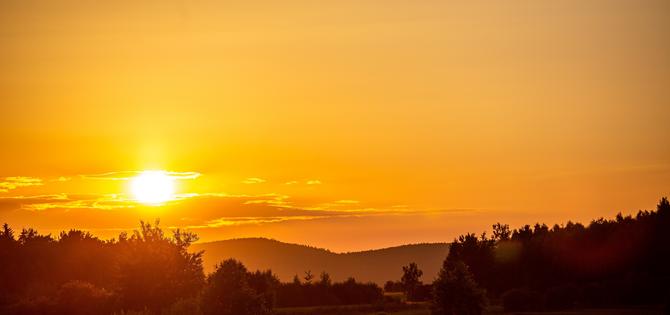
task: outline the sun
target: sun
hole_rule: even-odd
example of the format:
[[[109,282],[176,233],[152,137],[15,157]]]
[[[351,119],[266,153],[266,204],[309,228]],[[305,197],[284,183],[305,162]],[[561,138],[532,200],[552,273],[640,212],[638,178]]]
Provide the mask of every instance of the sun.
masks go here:
[[[174,180],[166,171],[154,170],[148,170],[142,172],[131,180],[131,191],[137,201],[147,204],[160,204],[170,200],[174,199]]]

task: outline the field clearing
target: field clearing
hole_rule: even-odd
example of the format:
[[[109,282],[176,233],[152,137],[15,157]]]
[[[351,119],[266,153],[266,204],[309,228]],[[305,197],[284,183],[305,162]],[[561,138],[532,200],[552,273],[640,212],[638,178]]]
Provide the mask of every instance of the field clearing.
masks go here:
[[[343,315],[431,315],[428,305],[424,304],[412,304],[414,305],[395,306],[393,310],[380,311],[379,308],[372,305],[356,305],[334,306],[298,307],[294,308],[283,308],[275,310],[277,315],[335,315],[333,314]],[[609,309],[589,309],[560,311],[540,312],[504,312],[500,306],[492,306],[484,312],[484,315],[662,315],[663,311],[651,308]]]
[[[381,306],[377,305],[351,305],[329,306],[298,307],[286,308],[281,308],[275,309],[275,315],[333,315],[337,314],[352,315],[383,314],[425,314],[429,313],[428,305],[424,303],[406,304],[393,304]]]
[[[660,310],[650,309],[643,309],[596,309],[574,310],[565,311],[547,312],[514,312],[510,313],[500,312],[499,313],[493,312],[489,313],[488,311],[486,314],[503,314],[544,315],[661,315],[664,313]]]
[[[575,310],[563,311],[541,312],[504,312],[502,309],[494,307],[486,311],[483,315],[661,315],[664,313],[660,310],[650,309],[593,309]],[[385,312],[369,313],[365,315],[380,315],[384,314],[403,315],[430,315],[431,313],[429,309],[425,308],[424,309],[406,310],[395,312],[383,313]]]

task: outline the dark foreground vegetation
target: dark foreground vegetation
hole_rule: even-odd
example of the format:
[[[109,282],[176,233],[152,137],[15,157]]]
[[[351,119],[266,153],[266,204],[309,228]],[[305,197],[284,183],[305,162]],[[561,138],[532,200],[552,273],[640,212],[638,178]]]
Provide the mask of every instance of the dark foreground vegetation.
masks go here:
[[[433,301],[433,314],[481,314],[488,301],[495,301],[502,305],[505,311],[553,311],[557,310],[654,306],[669,313],[670,289],[670,204],[666,198],[662,198],[654,211],[639,211],[635,217],[618,215],[612,220],[596,219],[587,226],[570,222],[562,226],[556,225],[551,228],[543,224],[527,225],[511,231],[508,225],[494,224],[492,236],[470,234],[462,235],[454,241],[437,279],[431,284],[424,284],[417,280],[421,275],[413,264],[405,267],[402,280],[397,282],[390,281],[385,284],[385,291],[403,291],[408,298],[420,301]]]
[[[489,297],[502,299],[505,309],[517,311],[556,310],[580,307],[585,308],[642,305],[667,305],[670,295],[670,204],[666,198],[662,198],[655,211],[639,211],[635,217],[618,215],[614,220],[597,219],[586,225],[568,222],[565,226],[528,225],[512,231],[505,225],[497,224],[493,226],[493,235],[489,238],[484,234],[479,237],[473,234],[464,235],[455,240],[445,263],[445,270],[455,270],[448,265],[462,261],[473,275],[473,280],[486,290]],[[442,284],[439,278],[435,285]]]
[[[297,275],[291,283],[281,283],[271,271],[248,271],[241,262],[231,259],[219,263],[214,272],[205,277],[202,265],[202,252],[191,253],[186,250],[198,237],[194,234],[177,230],[166,236],[157,223],[153,225],[144,223],[131,235],[121,234],[117,240],[103,241],[86,232],[74,230],[63,232],[56,238],[40,234],[32,229],[24,229],[17,235],[6,223],[0,233],[0,314],[126,314],[130,311],[138,311],[144,314],[270,314],[274,307],[359,304],[368,304],[382,299],[382,290],[374,283],[360,283],[351,278],[343,282],[333,283],[327,273],[321,273],[318,279],[308,271],[301,280]]]
[[[143,224],[132,235],[121,234],[117,240],[103,241],[86,232],[71,230],[54,237],[26,228],[16,234],[6,223],[0,233],[0,314],[219,314],[228,315],[297,314],[307,310],[334,310],[335,314],[351,308],[362,312],[399,311],[415,314],[428,312],[449,315],[490,313],[489,301],[494,301],[507,311],[543,311],[568,309],[638,307],[667,308],[670,290],[670,205],[664,197],[654,211],[640,211],[635,217],[618,215],[614,220],[597,219],[587,226],[569,222],[563,226],[529,225],[513,230],[502,224],[494,224],[492,236],[467,234],[455,240],[438,276],[432,283],[422,284],[420,266],[410,263],[399,274],[400,281],[388,281],[384,291],[404,291],[400,299],[384,294],[375,283],[360,283],[353,279],[335,284],[325,272],[315,276],[309,271],[287,283],[281,283],[271,271],[248,271],[242,263],[232,259],[220,262],[213,273],[205,276],[202,265],[202,252],[192,253],[187,250],[198,237],[194,234],[177,230],[166,236],[157,224]],[[408,301],[424,301],[423,304],[404,304]],[[364,308],[350,307],[350,305],[369,305]]]

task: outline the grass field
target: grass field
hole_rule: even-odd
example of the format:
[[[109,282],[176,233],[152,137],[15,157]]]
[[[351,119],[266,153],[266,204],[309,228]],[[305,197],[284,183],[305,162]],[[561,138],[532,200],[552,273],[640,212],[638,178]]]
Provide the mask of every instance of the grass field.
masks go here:
[[[648,309],[595,309],[575,310],[552,312],[505,312],[500,309],[495,308],[486,311],[483,315],[560,315],[661,315],[664,313],[660,310]],[[379,312],[365,314],[368,315],[380,315],[384,314],[403,315],[429,315],[431,314],[429,309],[423,308],[425,309],[407,310],[387,313]]]
[[[275,315],[337,315],[357,315],[380,314],[425,314],[429,313],[428,304],[414,304],[394,303],[394,304],[382,306],[374,305],[352,305],[330,306],[299,307],[291,308],[283,308],[275,309]]]
[[[276,315],[375,315],[430,315],[430,310],[427,304],[416,304],[414,305],[407,305],[400,307],[396,306],[393,310],[380,311],[377,307],[370,305],[325,306],[312,307],[284,308],[276,310]],[[504,312],[500,306],[491,306],[483,315],[661,315],[664,313],[660,310],[648,308],[628,309],[594,309],[572,310],[549,312]]]

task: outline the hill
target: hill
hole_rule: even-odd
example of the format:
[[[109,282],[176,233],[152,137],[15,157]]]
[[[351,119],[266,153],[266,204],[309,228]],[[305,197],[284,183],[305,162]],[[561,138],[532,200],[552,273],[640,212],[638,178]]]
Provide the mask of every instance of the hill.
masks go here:
[[[334,281],[344,280],[349,277],[353,277],[360,281],[372,281],[381,285],[388,280],[399,280],[402,273],[402,266],[415,261],[424,272],[423,281],[430,282],[435,278],[443,261],[448,254],[449,244],[445,243],[414,244],[382,249],[345,253],[336,253],[323,249],[301,245],[285,243],[274,240],[262,238],[245,238],[193,244],[191,250],[195,251],[204,250],[204,265],[206,273],[212,272],[215,264],[227,258],[234,258],[241,261],[251,270],[262,269],[271,269],[283,281],[291,281],[296,273],[301,279],[304,275],[305,271],[310,270],[317,277],[323,271],[328,272]]]

